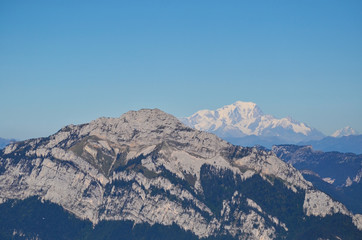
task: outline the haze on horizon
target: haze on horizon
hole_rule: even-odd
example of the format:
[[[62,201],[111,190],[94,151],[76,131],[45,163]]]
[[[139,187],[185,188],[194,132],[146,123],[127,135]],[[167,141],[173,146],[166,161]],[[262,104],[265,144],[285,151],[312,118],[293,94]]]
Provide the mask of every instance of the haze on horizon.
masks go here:
[[[304,122],[328,135],[347,125],[362,133],[362,26],[362,1],[235,1],[226,2],[214,1],[182,1],[178,2],[160,1],[109,1],[105,3],[94,1],[7,1],[0,2],[0,110],[0,137],[23,139],[50,135],[66,125],[88,122],[101,116],[118,117],[127,111],[145,108],[157,108],[179,117],[189,116],[201,109],[216,109],[240,100],[254,102],[267,114],[280,118],[289,116],[299,121]]]

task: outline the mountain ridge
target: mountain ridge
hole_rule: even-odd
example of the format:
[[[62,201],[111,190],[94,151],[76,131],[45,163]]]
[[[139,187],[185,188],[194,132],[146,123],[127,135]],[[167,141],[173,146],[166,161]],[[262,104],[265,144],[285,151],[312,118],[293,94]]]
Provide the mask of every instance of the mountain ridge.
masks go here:
[[[360,198],[362,191],[362,154],[344,153],[334,151],[332,152],[325,152],[317,150],[314,150],[312,146],[282,145],[273,146],[272,150],[279,158],[295,167],[302,172],[303,176],[308,180],[312,182],[314,186],[341,202],[356,213],[362,213],[362,205]]]
[[[28,140],[11,144],[0,152],[0,203],[5,203],[13,199],[23,200],[37,195],[41,200],[57,204],[82,219],[88,219],[95,225],[102,221],[131,221],[135,223],[160,224],[166,226],[175,224],[185,231],[190,231],[200,238],[230,235],[234,238],[269,239],[296,234],[312,224],[314,217],[326,217],[337,218],[340,214],[351,220],[351,228],[362,229],[361,219],[362,215],[353,215],[347,208],[324,193],[314,189],[311,183],[305,180],[300,172],[276,157],[273,153],[260,150],[233,145],[210,133],[200,131],[187,127],[174,117],[157,109],[144,109],[125,113],[119,118],[100,118],[87,124],[77,125],[68,125],[49,137]],[[289,207],[287,196],[296,201]],[[304,218],[310,220],[296,224]],[[270,197],[271,205],[264,200]],[[254,188],[261,188],[256,193]]]
[[[309,145],[313,146],[314,149],[323,151],[327,152],[334,151],[345,153],[351,152],[352,153],[358,154],[362,154],[362,135],[348,135],[350,136],[334,137],[329,136],[319,140],[315,140],[296,143],[299,145]]]

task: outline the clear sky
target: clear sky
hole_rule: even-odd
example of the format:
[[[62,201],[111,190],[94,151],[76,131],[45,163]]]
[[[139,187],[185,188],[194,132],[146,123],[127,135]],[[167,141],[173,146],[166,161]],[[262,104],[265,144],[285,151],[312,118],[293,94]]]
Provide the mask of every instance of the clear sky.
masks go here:
[[[280,117],[290,116],[328,134],[348,124],[362,134],[362,1],[319,0],[293,1],[288,0],[250,1],[190,1],[186,0],[178,1],[77,1],[34,1],[0,0],[0,137],[23,139],[50,135],[65,125],[88,122],[102,116],[117,117],[129,110],[137,110],[141,108],[159,108],[178,117],[188,116],[200,109],[215,109],[239,100],[255,102],[265,113]]]

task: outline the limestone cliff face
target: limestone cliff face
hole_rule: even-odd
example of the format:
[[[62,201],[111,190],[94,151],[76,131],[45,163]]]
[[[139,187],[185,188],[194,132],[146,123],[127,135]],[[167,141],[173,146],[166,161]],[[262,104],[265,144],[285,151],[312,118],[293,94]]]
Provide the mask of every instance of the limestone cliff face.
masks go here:
[[[231,192],[230,196],[222,200],[212,200],[205,176],[215,176],[223,180],[225,170],[230,176],[231,182],[235,182],[235,186],[255,176],[261,176],[264,182],[272,186],[275,179],[279,179],[292,192],[305,194],[303,208],[306,215],[324,216],[339,213],[353,217],[353,222],[361,229],[361,216],[354,216],[341,204],[334,201],[324,193],[314,190],[312,184],[306,181],[297,170],[277,158],[273,153],[231,145],[214,135],[187,127],[174,117],[157,109],[145,109],[126,113],[119,118],[101,118],[87,124],[66,126],[55,134],[45,138],[33,139],[8,145],[0,154],[0,203],[12,199],[24,199],[31,196],[36,196],[60,205],[80,218],[89,220],[96,224],[102,220],[130,220],[136,223],[146,222],[152,224],[159,223],[165,225],[176,224],[185,230],[189,230],[200,237],[215,236],[227,234],[240,239],[275,239],[281,231],[288,232],[288,223],[282,221],[275,215],[262,208],[256,200],[226,186]]]

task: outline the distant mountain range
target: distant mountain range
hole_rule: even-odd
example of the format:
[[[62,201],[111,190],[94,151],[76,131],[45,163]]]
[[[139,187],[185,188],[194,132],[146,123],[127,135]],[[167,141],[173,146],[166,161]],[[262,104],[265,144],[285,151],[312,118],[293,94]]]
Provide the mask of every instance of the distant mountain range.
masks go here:
[[[291,164],[296,168],[301,171],[305,179],[313,183],[314,186],[330,195],[335,199],[341,202],[356,213],[362,213],[362,203],[361,199],[362,193],[362,154],[359,155],[351,153],[329,152],[316,151],[310,146],[282,145],[273,146],[272,150],[276,155],[278,157],[287,163]]]
[[[0,149],[4,148],[4,147],[10,143],[15,141],[15,139],[8,139],[0,138]]]
[[[278,141],[285,142],[296,142],[321,139],[325,136],[317,130],[310,127],[306,124],[294,120],[289,117],[278,119],[270,115],[265,115],[255,103],[238,101],[233,104],[225,106],[216,110],[202,110],[197,112],[189,117],[183,118],[180,120],[187,125],[196,129],[213,133],[223,138],[234,142],[245,137],[249,137],[249,139],[253,139],[252,137],[259,137],[265,141],[272,140],[272,142]]]
[[[336,151],[345,153],[352,152],[350,153],[362,154],[362,135],[349,135],[351,136],[335,137],[326,137],[320,140],[312,141],[301,142],[297,144],[300,145],[309,145],[313,146],[314,149],[324,151]]]
[[[213,133],[222,138],[234,144],[244,146],[252,146],[259,145],[270,148],[274,145],[283,144],[292,144],[311,145],[316,149],[327,151],[334,151],[362,153],[362,135],[355,136],[359,133],[348,126],[333,133],[333,137],[327,137],[322,133],[316,129],[309,126],[305,123],[300,122],[288,117],[279,119],[272,116],[264,114],[260,108],[254,102],[246,102],[238,101],[233,104],[225,106],[216,110],[201,110],[188,117],[181,118],[181,121],[187,125],[196,129]]]

